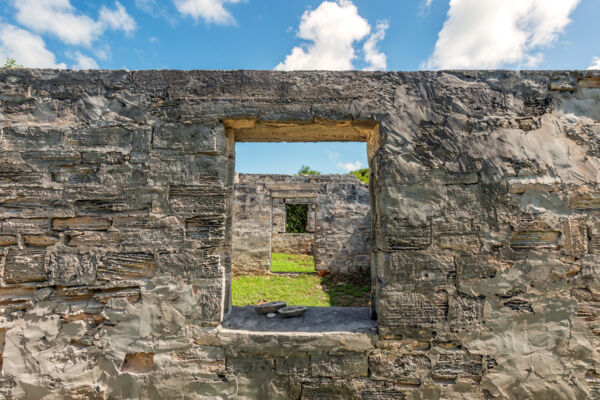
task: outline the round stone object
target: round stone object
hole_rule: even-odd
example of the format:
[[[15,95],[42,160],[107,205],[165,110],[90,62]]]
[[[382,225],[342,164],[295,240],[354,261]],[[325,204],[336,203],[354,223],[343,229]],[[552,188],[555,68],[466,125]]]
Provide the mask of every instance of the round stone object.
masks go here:
[[[277,314],[275,313],[270,313],[266,314],[266,316],[268,319],[272,319],[277,317]]]
[[[302,306],[288,306],[278,310],[279,315],[286,318],[294,317],[298,317],[304,314],[307,310],[307,308]]]
[[[282,301],[279,301],[275,302],[271,302],[253,306],[254,309],[257,314],[264,315],[270,313],[275,313],[280,309],[286,306],[286,303]]]

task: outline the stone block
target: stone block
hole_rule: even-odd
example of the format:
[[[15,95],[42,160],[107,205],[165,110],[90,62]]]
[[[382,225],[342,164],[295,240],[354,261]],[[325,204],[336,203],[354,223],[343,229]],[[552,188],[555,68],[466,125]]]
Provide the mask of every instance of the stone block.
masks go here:
[[[63,199],[63,190],[34,187],[18,187],[13,190],[5,190],[0,187],[0,212],[7,216],[22,217],[30,217],[70,215],[72,211]]]
[[[476,234],[467,234],[463,235],[453,235],[443,236],[439,237],[438,242],[438,246],[442,249],[452,250],[464,253],[476,253],[480,250],[481,244],[479,238]]]
[[[64,141],[75,148],[88,148],[90,147],[104,149],[110,148],[131,149],[133,134],[134,131],[117,125],[111,126],[73,130],[65,133]]]
[[[169,189],[169,204],[171,211],[174,215],[178,215],[193,216],[201,214],[214,213],[225,213],[226,199],[227,193],[225,187],[218,181],[213,180],[202,185],[186,186],[181,185],[177,186],[171,186]]]
[[[102,289],[93,293],[93,298],[98,302],[104,304],[109,304],[113,300],[123,300],[134,303],[139,301],[141,298],[141,294],[140,290],[138,286],[131,285],[129,286],[119,287],[119,286]]]
[[[194,286],[194,289],[197,301],[197,305],[194,310],[193,318],[198,321],[203,325],[208,326],[216,326],[220,323],[223,306],[222,301],[224,288],[218,283],[206,286]]]
[[[96,166],[54,166],[49,168],[49,170],[52,181],[59,183],[74,185],[83,184],[96,183],[100,182],[98,175],[99,168]]]
[[[153,254],[148,253],[109,253],[102,258],[97,270],[97,280],[110,282],[124,280],[150,278],[155,275],[156,265]]]
[[[111,165],[117,164],[122,164],[128,161],[129,157],[128,153],[119,152],[113,151],[82,151],[80,157],[82,163],[86,164]]]
[[[384,250],[388,251],[403,250],[422,250],[428,248],[431,244],[431,223],[425,223],[415,224],[403,219],[384,217],[382,220],[379,235],[384,238],[386,246]]]
[[[59,166],[68,166],[80,163],[82,158],[80,153],[75,151],[55,150],[31,150],[27,151],[21,152],[22,159],[28,162],[31,162],[42,165]]]
[[[363,353],[348,353],[341,355],[329,355],[325,354],[319,355],[311,355],[310,360],[310,367],[311,375],[317,377],[347,378],[354,377],[363,377],[368,376],[368,362],[367,355]]]
[[[223,347],[211,346],[194,346],[184,350],[179,350],[171,352],[172,359],[180,368],[191,368],[205,373],[216,372],[224,372],[226,365],[225,349]]]
[[[0,161],[0,184],[39,184],[42,180],[42,174],[28,164]]]
[[[152,140],[152,149],[176,150],[183,153],[194,154],[226,154],[226,143],[224,131],[224,127],[220,125],[213,127],[199,124],[189,125],[169,123],[165,124],[156,124],[153,129]]]
[[[117,232],[80,231],[80,232],[69,231],[66,235],[66,245],[74,247],[105,247],[116,246],[121,243],[121,235]]]
[[[559,240],[561,236],[561,232],[554,231],[528,230],[530,231],[525,231],[513,232],[510,243],[510,247],[518,251],[545,250],[557,250],[559,246]]]
[[[438,293],[419,294],[409,291],[405,292],[392,286],[385,289],[380,293],[377,309],[379,326],[379,330],[385,337],[389,336],[393,336],[405,329],[422,329],[440,327],[444,327],[447,321],[448,297],[446,292],[442,291]]]
[[[380,350],[378,349],[369,356],[369,364],[370,378],[374,380],[392,381],[409,386],[419,386],[424,378],[428,377],[431,369],[431,361],[425,354],[399,354],[392,350]]]
[[[308,356],[302,355],[296,356],[292,355],[288,357],[278,357],[275,359],[275,363],[277,374],[282,375],[296,377],[307,376],[309,372],[309,360]]]
[[[453,352],[455,353],[440,354],[438,359],[434,364],[432,372],[432,376],[434,380],[449,381],[454,381],[460,378],[468,378],[478,381],[481,379],[483,372],[483,358],[481,355],[471,354],[464,352]]]
[[[59,239],[58,236],[53,235],[41,234],[25,234],[27,235],[22,235],[23,241],[27,246],[38,247],[47,247],[52,246],[57,243]]]
[[[106,230],[110,227],[111,223],[107,218],[99,217],[93,217],[83,216],[85,217],[61,218],[57,218],[52,220],[52,229],[61,231],[66,230],[100,231]]]
[[[2,232],[11,233],[29,234],[44,233],[50,231],[50,220],[43,218],[12,218],[5,220],[2,224]]]
[[[566,254],[576,257],[580,257],[588,252],[588,235],[585,220],[570,218],[563,223],[563,228],[564,236],[562,245]]]
[[[17,236],[15,235],[4,234],[0,234],[0,246],[9,246],[16,245],[17,243]]]
[[[200,246],[204,247],[213,246],[218,246],[224,244],[225,238],[225,215],[221,214],[205,214],[188,219],[185,223],[186,239],[198,242]]]
[[[92,284],[95,280],[96,276],[96,260],[94,256],[87,254],[82,254],[58,252],[51,252],[48,259],[48,279],[52,284],[62,286],[75,286]]]
[[[456,272],[456,268],[453,256],[446,254],[424,254],[414,251],[402,251],[383,255],[384,259],[382,273],[380,278],[388,284],[397,284],[400,289],[407,291],[417,291],[428,294],[441,289],[455,286]]]
[[[76,210],[81,214],[95,214],[116,213],[140,211],[151,211],[152,203],[150,199],[143,198],[137,199],[133,197],[117,197],[107,196],[102,198],[77,200],[74,202]]]
[[[221,265],[221,259],[214,249],[209,248],[198,250],[181,250],[175,253],[160,253],[158,265],[159,273],[172,275],[182,279],[188,280],[208,278],[218,278],[222,276],[223,272]]]
[[[4,272],[4,282],[11,284],[16,284],[28,282],[42,282],[46,280],[45,259],[46,254],[45,250],[30,249],[22,250],[10,248],[6,257]]]
[[[63,131],[55,128],[38,127],[34,126],[29,127],[23,126],[14,126],[12,127],[4,128],[3,133],[4,140],[8,148],[9,149],[18,151],[22,150],[26,151],[62,147]]]
[[[569,205],[571,209],[578,211],[600,211],[600,192],[592,191],[585,191],[584,190],[571,193],[569,197]]]
[[[462,330],[477,327],[482,325],[484,312],[485,301],[485,297],[477,297],[477,298],[466,296],[449,296],[448,311],[448,320],[450,327],[456,330]]]
[[[458,281],[462,282],[470,280],[476,280],[492,278],[495,276],[498,271],[503,269],[501,261],[491,255],[479,254],[481,255],[463,255],[457,258],[457,271]]]

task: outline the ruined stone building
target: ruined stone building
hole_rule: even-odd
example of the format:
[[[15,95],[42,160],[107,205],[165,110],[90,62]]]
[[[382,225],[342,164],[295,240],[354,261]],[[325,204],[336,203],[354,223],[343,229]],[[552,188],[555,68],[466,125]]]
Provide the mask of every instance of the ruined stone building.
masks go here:
[[[236,174],[234,185],[232,244],[232,269],[234,273],[247,273],[266,272],[270,271],[271,252],[314,255],[316,269],[341,274],[366,273],[370,268],[370,225],[368,185],[360,182],[357,178],[351,175],[301,175],[297,176]],[[306,233],[290,233],[286,231],[286,207],[290,204],[306,204],[307,218]]]
[[[600,398],[600,72],[321,72],[99,71],[21,70],[0,70],[0,398],[13,399],[583,399]],[[373,300],[370,309],[311,308],[301,319],[267,321],[230,305],[233,239],[235,142],[352,141],[367,142],[370,173],[368,242]],[[273,211],[290,192],[265,205]],[[342,232],[335,218],[330,219],[332,232]],[[257,240],[256,258],[263,257]],[[266,209],[256,217],[268,219]]]

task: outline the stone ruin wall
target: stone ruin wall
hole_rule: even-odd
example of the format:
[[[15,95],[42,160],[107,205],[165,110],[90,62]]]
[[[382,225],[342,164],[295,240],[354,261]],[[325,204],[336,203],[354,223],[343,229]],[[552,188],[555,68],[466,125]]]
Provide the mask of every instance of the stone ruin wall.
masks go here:
[[[423,72],[409,73],[301,72],[101,71],[1,70],[0,75],[0,352],[1,356],[0,397],[11,399],[159,399],[170,398],[323,399],[591,399],[600,397],[600,79],[599,72]],[[319,121],[377,120],[380,126],[369,160],[371,172],[373,298],[378,322],[377,332],[256,332],[228,329],[220,325],[230,308],[233,136],[223,127],[222,119],[240,116],[275,121]]]
[[[370,268],[370,248],[369,243],[371,231],[370,223],[368,186],[349,175],[294,176],[282,175],[236,174],[234,185],[232,245],[232,261],[234,274],[265,272],[270,270],[271,251],[277,252],[314,255],[316,270],[325,270],[333,273],[350,274],[360,272],[368,272]],[[285,233],[286,216],[285,203],[304,203],[309,205],[307,233],[299,234]]]

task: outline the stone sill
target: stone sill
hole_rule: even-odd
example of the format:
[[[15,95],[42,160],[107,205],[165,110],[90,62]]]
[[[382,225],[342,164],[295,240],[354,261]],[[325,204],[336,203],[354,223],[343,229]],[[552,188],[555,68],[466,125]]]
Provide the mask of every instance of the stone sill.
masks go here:
[[[377,326],[376,321],[370,319],[370,311],[369,307],[361,308],[339,307],[308,307],[306,314],[301,317],[285,319],[281,318],[268,319],[264,316],[256,314],[250,306],[244,307],[234,307],[219,329],[217,335],[221,344],[233,348],[238,351],[256,354],[267,354],[281,356],[287,356],[291,353],[298,352],[315,352],[326,351],[330,353],[338,351],[352,351],[359,352],[373,349],[378,339]]]

